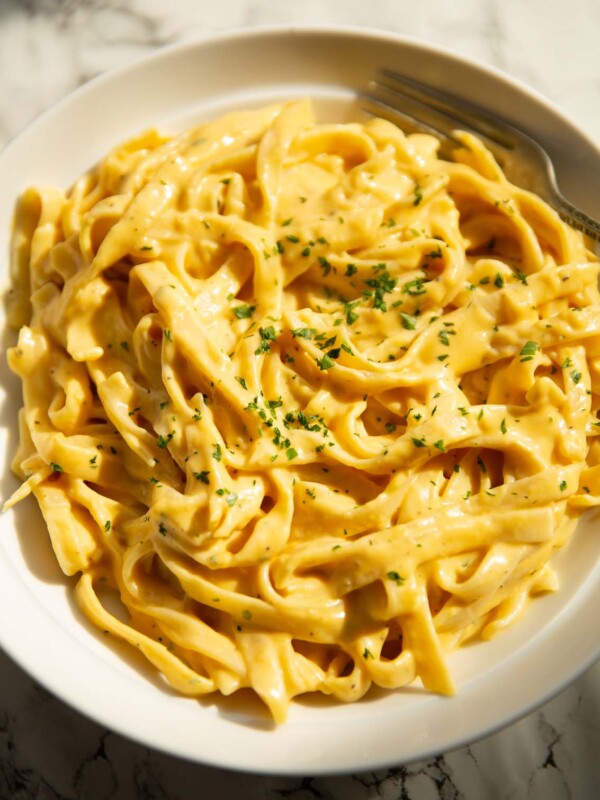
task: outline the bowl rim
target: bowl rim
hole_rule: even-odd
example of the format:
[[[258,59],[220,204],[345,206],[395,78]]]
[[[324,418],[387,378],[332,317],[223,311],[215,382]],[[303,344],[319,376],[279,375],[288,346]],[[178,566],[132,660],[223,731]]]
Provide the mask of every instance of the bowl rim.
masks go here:
[[[484,74],[494,80],[503,83],[544,107],[570,129],[574,136],[584,140],[600,161],[600,145],[554,103],[537,90],[496,67],[465,56],[445,46],[439,46],[422,38],[351,25],[283,25],[277,24],[207,33],[190,40],[161,47],[102,73],[61,98],[32,120],[7,142],[0,151],[0,160],[9,157],[12,150],[28,132],[55,116],[60,115],[63,110],[100,86],[122,78],[148,64],[168,60],[172,55],[195,50],[208,44],[217,46],[229,42],[245,42],[262,37],[301,36],[320,35],[381,41],[426,52],[434,51],[444,58]],[[12,646],[13,636],[7,636],[4,626],[0,624],[0,641],[10,658],[64,703],[90,719],[116,731],[123,736],[183,759],[236,771],[278,775],[307,774],[289,765],[282,768],[273,763],[271,770],[265,770],[264,763],[254,766],[250,763],[238,766],[227,758],[204,760],[199,756],[169,748],[165,742],[157,742],[151,731],[142,736],[140,731],[133,732],[111,719],[110,709],[102,710],[93,702],[82,703],[81,696],[70,696],[64,678],[57,673],[48,673],[43,662],[32,660],[30,652],[33,646],[25,642],[17,649]],[[491,729],[488,724],[474,734],[453,738],[447,748],[454,750],[482,736],[488,735],[513,723],[548,701],[576,679],[600,658],[600,642],[595,651],[550,690],[503,717]],[[312,774],[340,774],[359,769],[372,769],[391,765],[390,757],[370,756],[354,767],[343,764],[329,768],[313,764]],[[400,755],[398,764],[434,756],[438,750],[422,748],[420,752],[404,761]]]

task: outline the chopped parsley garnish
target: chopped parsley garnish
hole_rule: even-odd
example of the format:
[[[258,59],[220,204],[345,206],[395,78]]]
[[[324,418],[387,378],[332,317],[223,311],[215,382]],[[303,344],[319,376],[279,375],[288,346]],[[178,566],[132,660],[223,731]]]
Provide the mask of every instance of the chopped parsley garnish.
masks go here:
[[[292,336],[295,338],[313,339],[317,332],[315,328],[305,327],[303,328],[291,329]]]
[[[570,375],[574,383],[577,384],[581,381],[582,375],[582,373],[575,370],[570,373]]]
[[[318,261],[319,259],[319,264],[323,271],[323,275],[324,277],[328,275],[332,268],[331,265],[325,257],[319,256]]]
[[[412,441],[413,445],[418,448],[422,448],[426,446],[426,444],[423,436],[420,440],[419,438],[413,437],[411,441]]]
[[[445,446],[443,440],[439,440],[435,442],[434,443],[434,447],[442,452],[442,453],[446,452]]]
[[[566,490],[567,486],[567,484],[565,480],[564,480],[560,483],[559,487],[560,491],[562,491]]]
[[[450,346],[449,335],[455,335],[457,331],[447,329],[443,329],[438,332],[438,336],[442,344],[446,346]]]
[[[519,355],[523,357],[519,360],[522,362],[528,361],[532,359],[535,353],[539,351],[540,348],[538,343],[534,341],[528,341],[522,348]]]
[[[172,335],[170,329],[166,328],[164,330],[164,337],[168,340],[166,341],[172,342]]]
[[[171,431],[165,438],[162,434],[158,436],[157,441],[157,446],[162,449],[166,448],[171,441],[175,435],[175,431]]]
[[[345,275],[346,276],[350,277],[356,274],[357,270],[356,266],[353,264],[348,264],[346,268]]]
[[[408,330],[415,330],[417,321],[416,317],[415,317],[403,312],[400,312],[400,316],[402,323],[403,327]]]
[[[395,582],[399,586],[403,585],[405,579],[396,571],[390,571],[385,575],[388,579]]]
[[[235,316],[239,319],[247,319],[251,317],[257,307],[253,305],[242,304],[232,309]]]
[[[238,498],[237,494],[228,489],[220,488],[215,491],[217,495],[225,497],[225,500],[228,506],[234,506]]]
[[[344,303],[344,311],[347,325],[351,325],[358,319],[358,315],[353,309],[358,305],[360,301],[356,299],[356,301]]]
[[[423,193],[420,185],[417,181],[414,188],[414,195],[413,206],[418,206],[422,201],[423,197]]]
[[[397,285],[397,279],[392,277],[386,268],[385,264],[381,263],[373,266],[373,270],[377,273],[377,277],[368,279],[363,282],[375,291],[371,292],[367,291],[363,293],[364,298],[373,297],[373,306],[377,309],[384,311],[388,310],[384,298],[384,294],[391,293]]]
[[[504,280],[501,274],[497,272],[495,279],[494,278],[494,283],[497,288],[502,288],[504,285]]]
[[[291,447],[286,450],[286,455],[288,460],[290,461],[297,457],[298,454],[296,450],[292,447]]]
[[[235,376],[235,380],[245,389],[247,390],[248,389],[245,378],[239,376]]]
[[[334,362],[331,357],[326,353],[321,359],[317,359],[317,363],[321,371],[323,371],[331,368],[334,366]],[[338,353],[339,355],[339,350]]]
[[[507,433],[506,421],[505,418],[503,418],[500,425],[500,429],[503,435]]]
[[[110,531],[111,527],[111,521],[109,520],[107,520],[104,525],[104,529],[106,532]]]
[[[200,472],[194,472],[193,475],[195,479],[200,481],[206,485],[210,484],[209,483],[209,474],[210,474],[208,470],[204,470]]]
[[[216,443],[213,446],[212,457],[217,461],[221,461],[222,457],[222,450],[220,444]]]
[[[425,277],[421,277],[407,282],[403,284],[402,289],[402,293],[408,294],[412,296],[417,296],[427,293],[423,285],[425,281]]]
[[[270,352],[270,342],[276,340],[277,336],[276,332],[273,326],[269,326],[266,328],[259,327],[260,342],[259,347],[255,351],[256,355]]]

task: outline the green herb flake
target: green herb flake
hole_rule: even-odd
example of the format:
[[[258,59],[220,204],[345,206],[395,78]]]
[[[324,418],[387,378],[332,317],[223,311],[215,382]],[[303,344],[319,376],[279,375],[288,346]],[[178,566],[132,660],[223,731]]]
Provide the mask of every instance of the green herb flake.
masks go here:
[[[260,327],[259,330],[260,342],[259,346],[255,351],[256,355],[270,352],[270,342],[277,340],[277,335],[273,326],[269,326],[266,328]]]
[[[573,370],[570,374],[570,376],[575,384],[577,384],[581,381],[582,377],[582,373],[575,370]]]
[[[538,343],[534,341],[527,341],[523,346],[519,354],[521,357],[520,361],[523,362],[528,361],[532,359],[535,353],[539,351],[540,347]]]
[[[324,371],[333,367],[335,363],[329,355],[325,354],[321,359],[317,359],[317,363],[321,371]]]
[[[567,484],[565,480],[564,480],[559,484],[559,488],[561,492],[566,490],[567,488]]]
[[[170,329],[166,328],[163,330],[164,336],[167,340],[167,341],[172,342],[172,335]]]
[[[402,322],[403,327],[407,330],[415,330],[417,321],[416,317],[400,311],[400,318]]]
[[[423,194],[422,189],[419,183],[417,181],[414,188],[414,195],[413,206],[418,206],[422,202],[423,198]]]
[[[317,332],[315,328],[306,327],[302,328],[293,329],[290,331],[293,337],[296,338],[313,339]]]
[[[388,579],[394,582],[399,586],[402,586],[406,580],[396,571],[390,571],[385,575]]]
[[[245,304],[242,304],[232,309],[235,316],[239,319],[246,319],[250,318],[253,314],[257,306]]]
[[[248,389],[245,378],[239,376],[235,376],[235,380],[245,389],[248,390]]]
[[[157,441],[157,446],[162,449],[166,449],[169,444],[175,435],[175,431],[171,431],[165,438],[162,434],[158,436]]]
[[[213,445],[212,456],[215,460],[220,462],[222,459],[222,450],[220,444],[216,443],[214,444]]]
[[[424,277],[418,278],[405,282],[402,286],[402,293],[408,294],[411,296],[419,296],[425,294],[426,290],[423,285],[425,281]]]
[[[416,448],[421,448],[426,447],[426,445],[424,437],[421,438],[421,439],[414,437],[411,440],[413,444]]]
[[[204,470],[200,472],[194,472],[193,475],[195,479],[200,481],[206,485],[210,484],[209,483],[209,474],[210,474],[208,470]]]
[[[109,532],[111,528],[111,521],[109,520],[107,520],[104,525],[104,530],[107,532]]]
[[[505,418],[503,418],[500,424],[500,429],[503,435],[507,433],[506,421]]]

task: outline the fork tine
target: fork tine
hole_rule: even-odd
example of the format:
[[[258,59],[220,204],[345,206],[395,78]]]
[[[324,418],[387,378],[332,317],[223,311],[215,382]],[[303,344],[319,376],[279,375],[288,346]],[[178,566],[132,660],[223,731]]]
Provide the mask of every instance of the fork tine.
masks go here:
[[[403,97],[401,107],[399,107],[396,93],[373,81],[368,86],[374,91],[364,93],[359,96],[364,106],[372,106],[376,110],[372,113],[385,116],[395,121],[399,120],[411,131],[416,131],[434,136],[440,140],[442,154],[447,155],[461,143],[451,134],[455,127],[442,118],[434,119],[422,105],[411,100]],[[390,103],[384,98],[386,94],[391,97]]]
[[[421,104],[426,108],[433,109],[452,119],[461,126],[466,126],[475,134],[489,139],[497,145],[510,150],[514,148],[514,135],[511,126],[462,99],[448,93],[437,90],[418,81],[388,69],[383,69],[380,74],[390,83],[380,83],[387,89]]]

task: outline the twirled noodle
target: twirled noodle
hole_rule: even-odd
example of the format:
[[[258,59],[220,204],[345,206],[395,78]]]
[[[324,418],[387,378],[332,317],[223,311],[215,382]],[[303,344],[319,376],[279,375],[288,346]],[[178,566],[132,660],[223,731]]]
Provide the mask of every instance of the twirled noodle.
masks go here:
[[[56,189],[28,189],[19,203],[14,238],[14,322],[21,330],[9,364],[22,380],[21,443],[13,465],[24,481],[11,503],[32,492],[40,503],[60,566],[67,575],[81,574],[75,591],[82,610],[99,628],[137,647],[178,691],[193,696],[252,687],[281,722],[295,694],[319,691],[343,701],[356,701],[374,684],[391,690],[420,678],[427,690],[454,692],[445,654],[467,639],[495,634],[517,618],[532,595],[557,588],[549,557],[566,541],[580,512],[598,502],[600,479],[597,414],[600,388],[600,311],[597,262],[580,235],[567,227],[539,198],[510,184],[479,141],[465,133],[454,164],[438,159],[436,139],[405,134],[387,121],[316,126],[309,102],[295,102],[225,116],[174,137],[148,132],[118,147],[66,194]],[[104,599],[113,590],[127,613],[111,612]]]

